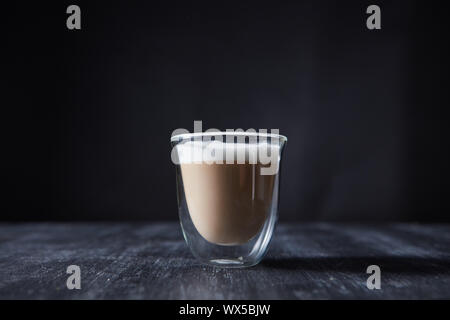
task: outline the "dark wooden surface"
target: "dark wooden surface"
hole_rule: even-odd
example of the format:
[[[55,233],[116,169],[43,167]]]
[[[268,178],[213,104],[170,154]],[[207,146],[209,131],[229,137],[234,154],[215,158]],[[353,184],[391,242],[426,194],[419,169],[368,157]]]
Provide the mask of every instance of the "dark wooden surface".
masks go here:
[[[0,224],[0,299],[7,299],[338,299],[383,299],[450,298],[450,225],[434,225],[396,224],[378,226],[318,224],[279,225],[266,258],[258,266],[247,269],[219,269],[201,265],[191,255],[182,237],[179,224]],[[72,264],[81,266],[81,290],[67,290],[66,285],[66,267]],[[381,269],[381,290],[369,290],[366,286],[366,267],[373,264],[379,265]]]

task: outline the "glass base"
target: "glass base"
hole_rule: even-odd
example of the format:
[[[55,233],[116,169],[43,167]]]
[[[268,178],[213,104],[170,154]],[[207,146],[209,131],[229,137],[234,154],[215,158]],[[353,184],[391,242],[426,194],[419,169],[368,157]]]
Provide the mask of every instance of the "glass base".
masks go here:
[[[260,261],[246,261],[241,257],[234,259],[213,259],[205,261],[204,262],[209,265],[217,267],[226,268],[241,268],[250,267],[255,265]]]

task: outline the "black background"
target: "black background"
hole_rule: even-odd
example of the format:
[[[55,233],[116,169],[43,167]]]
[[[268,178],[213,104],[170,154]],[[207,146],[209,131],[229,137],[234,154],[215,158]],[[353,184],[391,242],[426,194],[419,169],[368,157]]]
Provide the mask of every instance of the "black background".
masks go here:
[[[450,221],[448,194],[447,122],[444,113],[448,103],[448,23],[443,1],[295,1],[291,2],[199,1],[122,1],[116,2],[85,1],[51,3],[40,1],[2,6],[2,76],[7,84],[2,86],[1,145],[2,186],[1,221],[37,220],[177,220],[174,166],[170,160],[169,136],[176,127],[193,131],[193,120],[203,120],[203,129],[276,128],[290,139],[284,155],[280,220],[427,221]],[[78,3],[82,12],[82,30],[72,32],[66,28],[66,7]],[[369,31],[366,27],[366,7],[377,3],[382,9],[382,30]]]

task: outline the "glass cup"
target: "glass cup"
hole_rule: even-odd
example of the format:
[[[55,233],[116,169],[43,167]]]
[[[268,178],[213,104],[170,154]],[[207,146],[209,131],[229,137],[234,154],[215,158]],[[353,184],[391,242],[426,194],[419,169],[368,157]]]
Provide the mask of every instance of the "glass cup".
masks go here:
[[[278,215],[281,156],[288,138],[281,135],[251,132],[206,132],[175,135],[171,137],[172,151],[172,160],[176,165],[177,190],[179,217],[184,237],[193,255],[206,264],[224,267],[249,267],[259,263],[267,251]]]

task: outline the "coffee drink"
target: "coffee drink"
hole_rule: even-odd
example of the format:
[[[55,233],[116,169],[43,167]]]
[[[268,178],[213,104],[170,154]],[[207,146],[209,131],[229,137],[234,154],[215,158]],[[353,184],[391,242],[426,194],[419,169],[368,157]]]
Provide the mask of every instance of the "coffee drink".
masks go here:
[[[177,146],[180,159],[180,167],[187,207],[192,221],[196,229],[202,237],[211,243],[222,245],[239,245],[247,242],[259,233],[272,209],[273,197],[278,195],[274,191],[276,175],[262,175],[262,169],[268,166],[261,164],[258,160],[258,152],[261,145],[249,151],[249,145],[221,144],[219,149],[215,148],[214,163],[208,163],[204,158],[200,161],[196,161],[192,151],[202,151],[201,155],[204,155],[205,145],[200,142],[188,142]],[[227,163],[226,159],[237,160],[239,151],[243,151],[245,156],[240,163]],[[279,154],[279,150],[273,150],[278,146],[271,146],[273,154]]]

